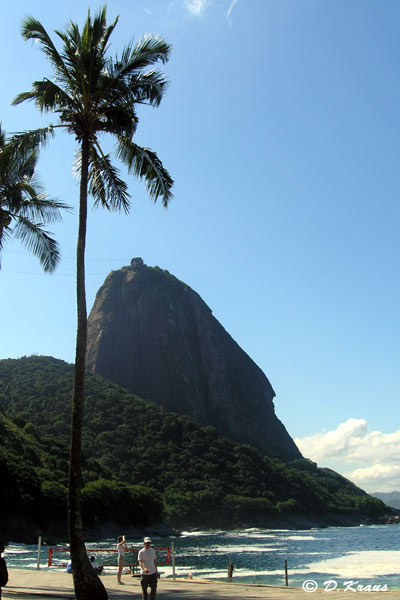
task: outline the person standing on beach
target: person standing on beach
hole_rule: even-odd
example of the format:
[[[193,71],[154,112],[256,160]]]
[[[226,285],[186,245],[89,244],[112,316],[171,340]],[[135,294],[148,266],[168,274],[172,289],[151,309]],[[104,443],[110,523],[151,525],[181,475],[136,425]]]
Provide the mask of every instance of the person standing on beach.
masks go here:
[[[5,559],[1,556],[5,549],[4,543],[0,540],[0,599],[2,595],[1,588],[7,584],[8,580],[8,572],[6,563]]]
[[[118,559],[118,564],[117,583],[121,585],[123,585],[123,583],[121,579],[123,568],[125,565],[125,554],[128,550],[128,548],[125,541],[125,536],[119,536],[117,541],[118,541],[117,545]]]
[[[141,576],[142,598],[144,600],[148,599],[147,591],[149,585],[150,587],[150,600],[156,600],[156,594],[158,574],[156,558],[156,553],[154,549],[150,547],[151,543],[151,538],[145,536],[144,541],[144,548],[141,549],[138,554],[138,561],[141,568]]]

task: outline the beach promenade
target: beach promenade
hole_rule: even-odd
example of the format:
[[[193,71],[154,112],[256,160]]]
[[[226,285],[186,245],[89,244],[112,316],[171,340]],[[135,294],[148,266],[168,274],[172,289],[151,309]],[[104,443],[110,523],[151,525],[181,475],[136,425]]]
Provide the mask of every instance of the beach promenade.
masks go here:
[[[256,600],[260,599],[279,600],[336,600],[351,597],[359,599],[374,598],[375,600],[385,597],[391,600],[400,600],[400,591],[374,592],[365,592],[339,591],[327,592],[322,589],[310,594],[298,588],[216,582],[215,581],[178,579],[174,581],[170,579],[160,579],[158,589],[157,600],[228,600],[239,599]],[[65,572],[55,572],[15,569],[9,569],[9,584],[3,590],[3,598],[13,600],[36,600],[41,598],[75,599],[73,587],[72,576]],[[139,578],[124,577],[125,585],[121,586],[117,585],[115,576],[105,575],[102,580],[107,590],[110,600],[141,600],[141,592]]]

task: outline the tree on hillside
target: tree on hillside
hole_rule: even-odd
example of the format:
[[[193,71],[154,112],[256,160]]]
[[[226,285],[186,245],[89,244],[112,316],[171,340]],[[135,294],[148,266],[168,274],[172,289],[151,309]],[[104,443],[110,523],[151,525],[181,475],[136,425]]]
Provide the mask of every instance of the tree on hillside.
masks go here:
[[[22,143],[16,147],[11,143],[7,143],[6,136],[0,125],[0,258],[6,242],[13,237],[22,241],[25,247],[38,257],[43,268],[46,272],[53,272],[60,258],[59,245],[43,228],[46,223],[61,221],[60,208],[68,208],[63,204],[47,197],[37,180],[35,174],[38,158],[38,148],[30,143],[25,148]]]
[[[19,134],[20,143],[42,143],[59,127],[74,136],[79,147],[75,165],[80,179],[78,240],[77,247],[77,329],[72,408],[72,432],[71,437],[68,510],[70,546],[76,596],[78,600],[96,600],[108,597],[99,578],[95,577],[87,556],[83,538],[80,499],[80,476],[82,425],[87,336],[87,318],[85,284],[85,249],[88,195],[92,196],[94,203],[108,209],[129,211],[130,203],[126,183],[120,178],[118,169],[111,162],[110,154],[103,151],[99,141],[103,134],[111,134],[116,141],[115,154],[127,167],[129,172],[145,180],[150,197],[155,201],[160,197],[166,208],[171,197],[172,180],[154,151],[132,142],[139,121],[135,107],[139,104],[158,106],[162,98],[167,82],[163,74],[151,67],[158,61],[167,62],[171,47],[161,38],[147,34],[135,44],[131,43],[123,50],[120,57],[113,59],[107,55],[110,37],[117,24],[118,17],[111,25],[107,25],[105,7],[92,19],[89,13],[81,31],[76,23],[70,22],[64,31],[55,31],[62,44],[60,52],[40,22],[31,17],[24,21],[22,32],[25,39],[36,40],[47,57],[56,74],[53,80],[47,78],[33,83],[32,90],[21,94],[14,100],[14,105],[31,99],[41,112],[55,112],[60,122],[48,128]]]

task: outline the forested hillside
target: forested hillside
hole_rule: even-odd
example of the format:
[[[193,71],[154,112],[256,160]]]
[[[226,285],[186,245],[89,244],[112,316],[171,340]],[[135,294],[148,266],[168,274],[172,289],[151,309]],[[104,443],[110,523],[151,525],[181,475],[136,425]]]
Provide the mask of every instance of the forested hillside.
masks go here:
[[[84,459],[83,474],[84,523],[94,525],[106,519],[137,526],[163,521],[175,526],[222,527],[289,524],[300,518],[323,524],[375,519],[384,514],[386,506],[379,500],[371,497],[344,478],[328,469],[321,469],[308,460],[300,459],[287,463],[266,457],[250,445],[239,445],[223,437],[212,427],[199,427],[190,417],[169,413],[159,405],[139,398],[99,376],[87,373],[86,410],[83,437]],[[0,398],[1,420],[0,473],[5,489],[0,497],[2,525],[24,515],[43,530],[54,530],[54,523],[62,523],[65,510],[67,475],[72,365],[50,357],[34,356],[0,361]]]

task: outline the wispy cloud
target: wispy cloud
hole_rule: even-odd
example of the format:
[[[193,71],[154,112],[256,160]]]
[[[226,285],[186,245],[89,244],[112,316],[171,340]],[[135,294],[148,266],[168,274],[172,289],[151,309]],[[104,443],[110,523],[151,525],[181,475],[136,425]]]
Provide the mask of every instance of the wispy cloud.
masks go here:
[[[400,446],[400,430],[390,433],[369,430],[365,419],[350,418],[333,430],[294,440],[304,456],[316,462],[321,466],[328,466],[334,468],[363,488],[371,492],[376,491],[392,491],[400,488],[400,468],[399,464]]]
[[[210,0],[185,0],[185,5],[188,11],[195,16],[202,17],[205,13],[206,9],[210,3]]]
[[[231,18],[231,14],[233,9],[236,5],[238,2],[238,0],[231,0],[230,6],[229,7],[225,14],[225,16],[231,26],[232,23]]]
[[[184,0],[184,5],[186,9],[192,16],[199,17],[204,17],[208,8],[212,5],[220,6],[224,4],[226,5],[226,0]],[[234,8],[240,0],[229,0],[229,6],[225,12],[224,15],[230,26],[232,23],[231,18],[231,14]]]

